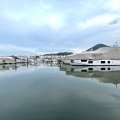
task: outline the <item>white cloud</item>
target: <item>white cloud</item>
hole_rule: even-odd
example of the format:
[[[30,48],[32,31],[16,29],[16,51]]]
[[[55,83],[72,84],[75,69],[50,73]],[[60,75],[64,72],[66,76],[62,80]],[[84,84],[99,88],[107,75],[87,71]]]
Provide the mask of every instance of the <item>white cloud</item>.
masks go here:
[[[34,49],[22,47],[15,46],[10,44],[5,45],[3,44],[1,45],[0,43],[0,49],[6,50],[7,48],[7,50],[11,49],[24,51],[28,51],[33,52],[34,50]]]
[[[77,48],[73,48],[70,50],[74,53],[80,53],[86,50],[86,49]]]
[[[8,45],[2,45],[0,46],[3,51],[7,51],[12,50],[13,52],[18,51],[25,51],[28,53],[39,52],[38,50],[34,50],[42,46],[42,51],[48,52],[49,51],[59,51],[63,50],[68,51],[68,50],[76,52],[81,52],[86,47],[85,43],[87,40],[87,47],[91,44],[96,44],[103,41],[102,39],[106,40],[110,39],[116,39],[116,41],[119,41],[119,34],[115,33],[114,29],[117,29],[119,33],[120,29],[118,25],[119,20],[120,16],[120,0],[88,0],[86,3],[86,0],[73,0],[75,1],[69,0],[42,0],[18,0],[20,1],[12,0],[5,0],[1,1],[0,8],[0,38],[1,43],[8,43]],[[23,46],[24,43],[25,48],[18,46]],[[15,45],[16,46],[10,45],[10,43]],[[107,37],[112,35],[114,37]],[[107,23],[112,23],[110,24]],[[104,34],[104,39],[103,37]]]
[[[30,48],[17,46],[10,44],[0,44],[0,52],[1,54],[0,55],[42,55],[47,53],[45,52],[41,52],[39,49],[35,48]]]
[[[104,15],[96,16],[95,17],[85,20],[87,21],[81,22],[79,23],[79,27],[80,29],[84,29],[94,26],[99,26],[104,25],[102,26],[106,25],[111,22],[118,17],[120,17],[116,14],[102,14]]]
[[[52,6],[53,5],[42,2],[38,2],[38,4],[33,5],[29,4],[28,6],[26,3],[24,7],[24,5],[21,5],[21,9],[17,9],[16,7],[15,11],[11,6],[6,4],[7,5],[1,8],[0,9],[1,13],[0,11],[1,18],[2,17],[7,20],[11,22],[13,25],[13,27],[16,27],[16,25],[18,29],[22,27],[25,29],[23,30],[29,30],[29,28],[37,29],[38,28],[43,26],[47,26],[54,30],[58,30],[62,28],[64,25],[64,16],[58,12],[54,11]]]
[[[1,52],[2,54],[0,55],[4,55],[5,53],[5,55],[18,54],[23,55],[27,54],[31,54],[35,53],[35,49],[31,48],[27,48],[13,45],[9,44],[5,45],[6,44],[0,44],[0,51],[3,51]]]
[[[49,26],[54,29],[56,30],[62,28],[64,23],[62,17],[61,19],[60,15],[49,15],[47,19],[46,18],[46,22],[48,25]]]
[[[110,9],[111,12],[115,12],[120,13],[120,0],[108,0],[105,5],[106,8]]]

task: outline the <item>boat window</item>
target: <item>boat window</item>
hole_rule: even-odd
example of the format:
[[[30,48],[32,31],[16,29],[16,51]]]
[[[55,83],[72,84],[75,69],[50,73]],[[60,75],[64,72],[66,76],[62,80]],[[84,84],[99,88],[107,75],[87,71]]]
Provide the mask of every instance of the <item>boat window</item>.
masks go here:
[[[101,61],[102,64],[106,63],[104,62],[106,61]]]
[[[81,60],[81,62],[87,62],[87,60]]]
[[[71,63],[74,63],[74,60],[71,60]]]
[[[105,70],[105,68],[101,68],[101,70]]]
[[[88,68],[88,70],[93,71],[93,68]]]
[[[81,70],[81,72],[87,72],[87,70]]]
[[[107,62],[110,63],[110,61]]]
[[[110,70],[110,68],[107,69]]]
[[[93,63],[93,61],[88,61],[88,63]]]
[[[5,68],[5,66],[2,67]]]

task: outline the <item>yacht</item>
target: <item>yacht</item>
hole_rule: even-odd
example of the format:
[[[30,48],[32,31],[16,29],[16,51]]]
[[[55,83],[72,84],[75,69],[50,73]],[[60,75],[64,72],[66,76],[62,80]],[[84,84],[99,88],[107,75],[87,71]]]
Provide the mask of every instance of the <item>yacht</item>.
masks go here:
[[[71,55],[66,57],[63,62],[64,64],[68,64],[74,66],[120,66],[120,47],[118,45],[114,45],[111,47],[103,47],[98,49],[94,51],[85,51],[78,54]]]

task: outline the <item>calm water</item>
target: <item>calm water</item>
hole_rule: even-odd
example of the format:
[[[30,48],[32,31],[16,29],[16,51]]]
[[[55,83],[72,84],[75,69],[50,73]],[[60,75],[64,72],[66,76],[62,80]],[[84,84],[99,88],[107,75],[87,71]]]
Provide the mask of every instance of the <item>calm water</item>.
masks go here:
[[[0,66],[0,120],[120,120],[120,73],[119,68],[109,68],[101,69],[104,71],[98,71],[102,68],[74,68],[67,66],[58,67],[56,66],[36,65],[38,66],[31,65],[27,66],[27,65],[12,65],[8,66]],[[87,71],[88,69],[93,71]]]

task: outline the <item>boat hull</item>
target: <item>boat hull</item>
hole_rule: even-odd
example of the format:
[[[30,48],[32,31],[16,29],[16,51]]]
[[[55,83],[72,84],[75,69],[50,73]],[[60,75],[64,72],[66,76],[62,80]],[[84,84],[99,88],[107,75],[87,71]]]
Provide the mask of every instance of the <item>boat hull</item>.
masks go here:
[[[72,60],[70,64],[73,66],[120,66],[120,60],[88,60],[84,61],[80,60],[73,60],[75,61]]]

